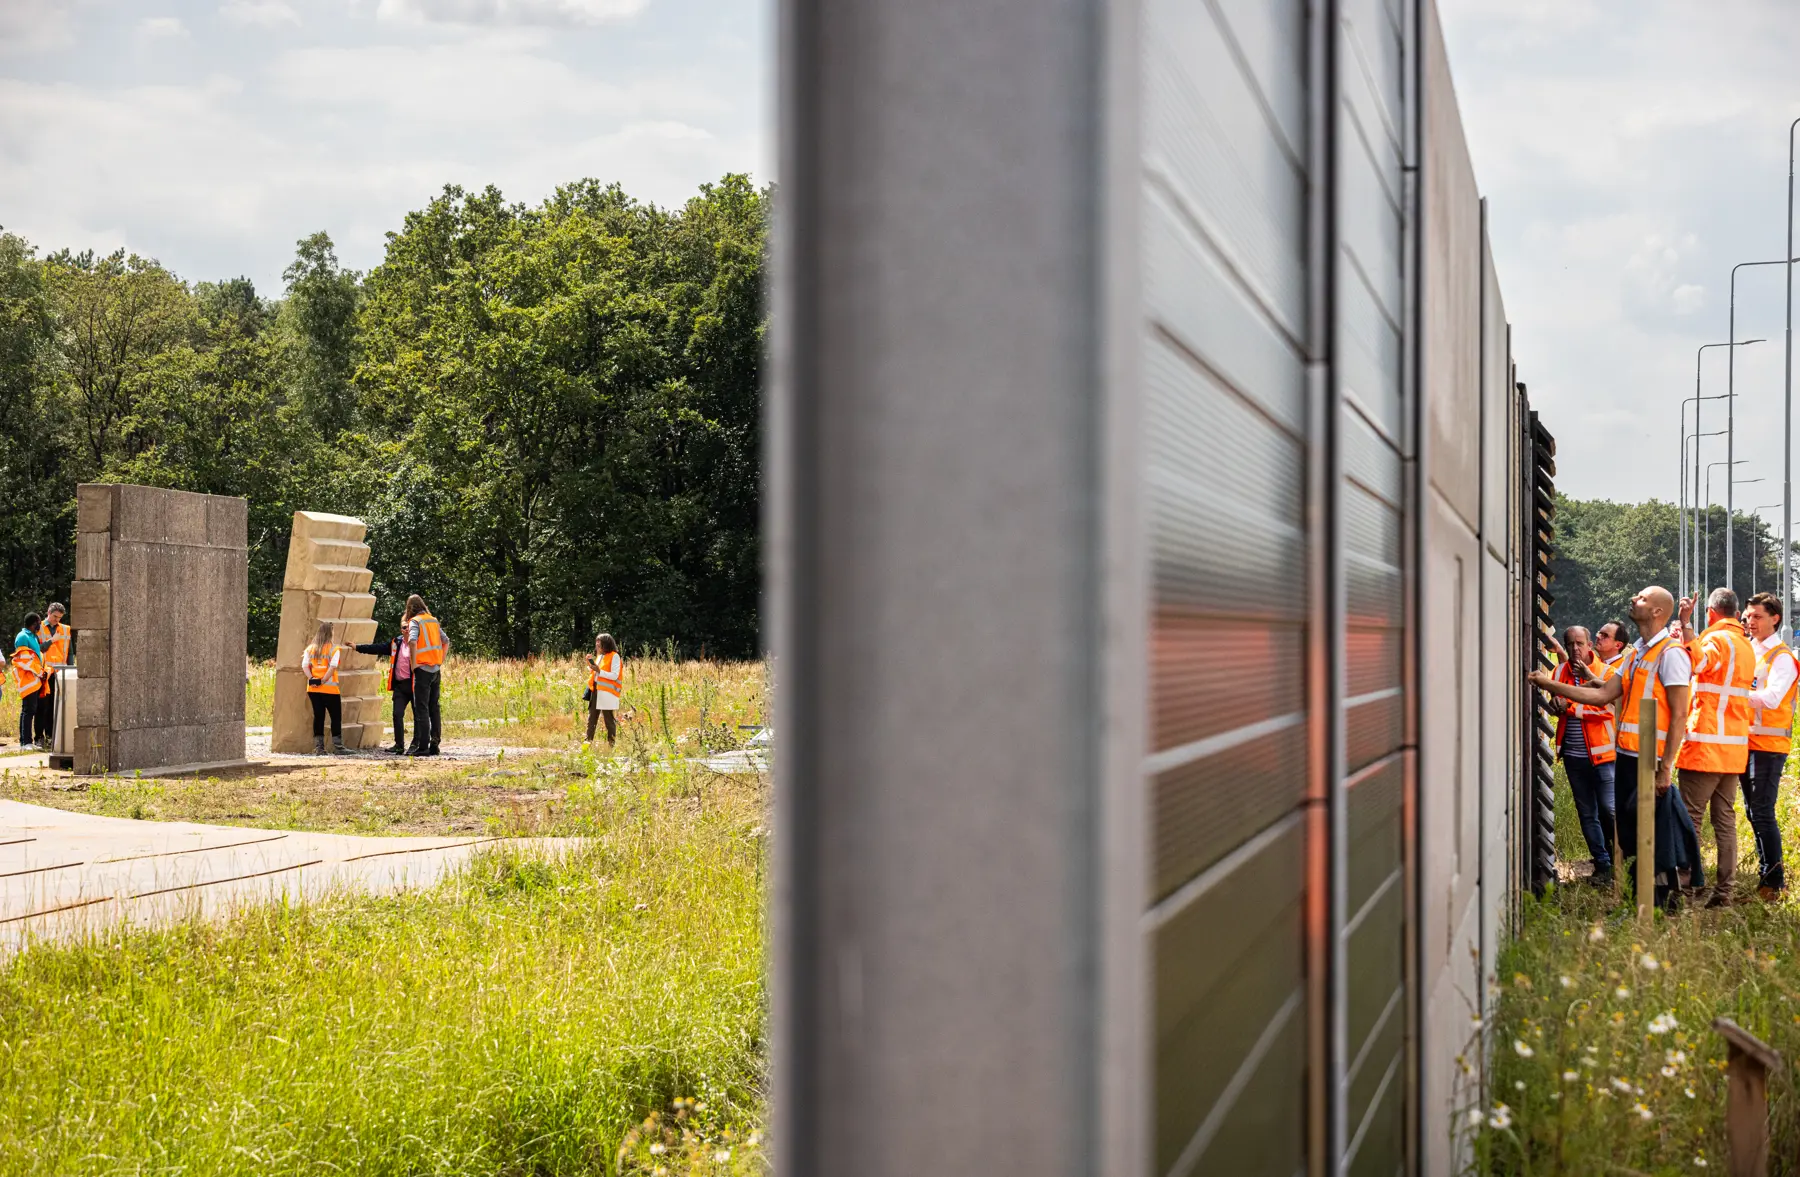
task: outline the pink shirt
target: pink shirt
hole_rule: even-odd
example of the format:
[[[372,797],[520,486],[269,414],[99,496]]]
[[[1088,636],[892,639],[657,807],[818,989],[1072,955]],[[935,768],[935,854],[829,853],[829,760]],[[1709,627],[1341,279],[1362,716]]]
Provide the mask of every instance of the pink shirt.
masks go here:
[[[395,666],[394,673],[396,678],[409,679],[411,670],[411,653],[409,645],[402,641],[395,659]]]

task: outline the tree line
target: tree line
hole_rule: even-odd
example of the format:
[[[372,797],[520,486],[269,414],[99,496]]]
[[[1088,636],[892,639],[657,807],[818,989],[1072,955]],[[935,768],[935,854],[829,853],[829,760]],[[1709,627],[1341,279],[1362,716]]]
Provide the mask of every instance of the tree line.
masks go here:
[[[658,208],[591,180],[565,186],[536,208],[506,201],[498,190],[450,187],[389,234],[384,260],[366,275],[342,267],[325,232],[300,240],[280,297],[265,297],[246,279],[188,282],[145,257],[63,250],[43,255],[22,238],[0,231],[0,414],[10,435],[0,458],[0,597],[15,619],[49,599],[66,599],[73,574],[75,486],[114,480],[247,498],[250,507],[250,650],[273,654],[291,518],[297,508],[356,515],[368,521],[378,618],[392,625],[408,592],[424,593],[460,650],[512,656],[582,647],[608,628],[630,649],[667,643],[729,657],[758,651],[759,383],[766,318],[762,290],[770,194],[731,174],[675,209]]]
[[[1658,584],[1677,592],[1680,584],[1681,524],[1677,505],[1655,500],[1637,503],[1574,499],[1556,496],[1555,543],[1551,571],[1552,618],[1558,630],[1574,624],[1592,629],[1608,620],[1626,621],[1630,597],[1646,585]],[[1732,542],[1733,584],[1745,599],[1754,591],[1775,591],[1780,581],[1781,534],[1758,517],[1737,512]],[[1712,588],[1726,583],[1726,510],[1717,506],[1699,516],[1703,556]],[[1800,571],[1800,547],[1797,543],[1793,567]]]

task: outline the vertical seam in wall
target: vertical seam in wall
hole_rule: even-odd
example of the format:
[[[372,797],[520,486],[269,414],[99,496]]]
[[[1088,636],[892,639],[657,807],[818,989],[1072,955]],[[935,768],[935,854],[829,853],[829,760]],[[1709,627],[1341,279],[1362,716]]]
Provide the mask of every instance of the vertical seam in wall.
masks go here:
[[[1421,689],[1425,528],[1424,474],[1428,439],[1423,344],[1425,208],[1424,127],[1426,111],[1423,34],[1423,6],[1432,0],[1408,0],[1404,14],[1403,68],[1407,93],[1403,176],[1406,199],[1403,249],[1410,250],[1404,276],[1406,299],[1402,373],[1411,451],[1404,464],[1403,494],[1407,501],[1406,639],[1407,701],[1405,706],[1411,769],[1406,775],[1403,796],[1403,867],[1407,876],[1404,978],[1407,992],[1405,1047],[1406,1093],[1404,1144],[1406,1173],[1420,1174],[1424,1156],[1423,1045],[1427,1003],[1424,995],[1423,894],[1420,851],[1423,822]]]

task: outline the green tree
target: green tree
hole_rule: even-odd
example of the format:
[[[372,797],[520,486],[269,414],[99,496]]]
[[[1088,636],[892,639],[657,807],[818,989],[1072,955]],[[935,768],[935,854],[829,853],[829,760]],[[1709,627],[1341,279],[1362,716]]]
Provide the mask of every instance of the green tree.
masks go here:
[[[0,498],[8,507],[0,516],[0,597],[7,611],[0,624],[11,625],[53,596],[64,596],[72,559],[74,478],[59,436],[68,426],[64,406],[56,395],[56,314],[44,267],[25,240],[0,232],[0,418],[7,422],[7,444],[0,459]]]
[[[296,258],[283,273],[288,292],[280,310],[292,353],[288,360],[288,378],[299,402],[323,436],[333,437],[352,425],[356,398],[352,383],[357,347],[357,315],[361,300],[361,276],[340,266],[330,236],[319,231],[298,241]]]

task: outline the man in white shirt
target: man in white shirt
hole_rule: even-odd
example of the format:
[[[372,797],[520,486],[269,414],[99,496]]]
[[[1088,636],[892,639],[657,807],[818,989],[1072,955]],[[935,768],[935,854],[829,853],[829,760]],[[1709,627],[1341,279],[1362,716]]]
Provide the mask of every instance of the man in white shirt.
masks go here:
[[[1757,655],[1757,673],[1749,699],[1753,709],[1748,770],[1742,781],[1746,812],[1753,830],[1759,864],[1759,895],[1767,902],[1778,898],[1784,886],[1783,847],[1775,815],[1778,790],[1790,746],[1795,684],[1800,677],[1800,662],[1781,640],[1782,604],[1774,594],[1761,593],[1749,599],[1743,620]]]
[[[1680,871],[1691,871],[1690,886],[1703,886],[1697,836],[1686,809],[1672,790],[1673,769],[1686,734],[1693,660],[1670,625],[1675,612],[1674,596],[1660,586],[1648,586],[1632,598],[1630,616],[1640,636],[1623,662],[1621,672],[1594,686],[1574,686],[1556,681],[1549,671],[1537,670],[1530,675],[1531,685],[1555,695],[1593,706],[1604,706],[1619,701],[1629,687],[1637,698],[1652,691],[1645,678],[1653,670],[1664,703],[1656,725],[1667,733],[1660,741],[1654,732],[1644,732],[1644,754],[1656,757],[1658,742],[1662,745],[1655,772],[1654,845],[1655,898],[1659,904],[1672,905],[1680,889]],[[1635,697],[1621,707],[1619,749],[1615,763],[1617,831],[1621,857],[1635,857],[1637,833],[1637,781],[1639,740],[1635,732],[1637,709]],[[1640,667],[1646,654],[1660,643],[1662,651],[1653,668]]]

